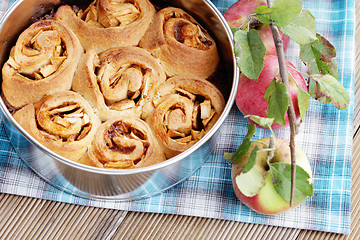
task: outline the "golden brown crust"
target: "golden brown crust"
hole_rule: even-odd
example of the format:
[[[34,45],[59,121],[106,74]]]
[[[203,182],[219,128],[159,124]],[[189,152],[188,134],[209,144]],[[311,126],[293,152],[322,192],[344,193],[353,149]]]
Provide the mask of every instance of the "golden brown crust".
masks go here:
[[[72,89],[84,96],[96,108],[101,119],[104,121],[115,116],[119,116],[123,115],[128,116],[140,117],[144,103],[150,99],[153,94],[155,88],[165,81],[166,75],[160,66],[152,56],[143,49],[136,47],[118,47],[106,51],[98,55],[90,49],[82,58],[75,74]]]
[[[225,101],[220,91],[212,84],[208,81],[194,76],[187,75],[185,76],[179,76],[168,79],[164,84],[160,86],[155,94],[152,102],[146,104],[151,106],[145,108],[150,110],[148,113],[144,112],[144,116],[158,138],[158,139],[168,159],[184,151],[192,146],[204,136],[211,128],[220,116],[225,106]]]
[[[165,160],[165,157],[152,131],[144,121],[138,118],[128,117],[123,116],[110,119],[101,125],[98,130],[92,145],[89,150],[79,162],[91,166],[102,168],[108,168],[123,169],[144,167],[159,163]]]
[[[60,7],[55,14],[55,18],[67,26],[77,35],[85,49],[89,49],[91,47],[98,53],[103,51],[109,48],[121,46],[136,46],[148,27],[155,13],[155,10],[152,4],[147,0],[120,1],[102,0],[96,0],[84,11],[80,10],[75,13],[70,6],[65,5]]]
[[[2,85],[2,90],[6,99],[12,107],[19,108],[27,104],[37,101],[46,94],[51,94],[58,91],[70,89],[72,82],[72,78],[83,50],[78,39],[69,29],[58,22],[53,20],[43,20],[33,24],[20,35],[15,45],[12,49],[8,60],[4,65],[2,71],[3,80]]]
[[[38,102],[34,104],[29,104],[19,110],[13,115],[15,119],[22,127],[26,131],[33,137],[47,148],[64,157],[74,161],[79,160],[93,140],[95,133],[101,122],[99,118],[94,113],[89,103],[82,98],[79,94],[71,91],[62,91],[44,97]]]
[[[168,75],[171,76],[187,73],[196,75],[203,78],[207,78],[215,72],[219,62],[219,57],[215,41],[211,37],[201,25],[192,17],[181,9],[172,7],[168,7],[157,12],[150,26],[139,43],[139,46],[148,50],[154,56],[160,59]]]

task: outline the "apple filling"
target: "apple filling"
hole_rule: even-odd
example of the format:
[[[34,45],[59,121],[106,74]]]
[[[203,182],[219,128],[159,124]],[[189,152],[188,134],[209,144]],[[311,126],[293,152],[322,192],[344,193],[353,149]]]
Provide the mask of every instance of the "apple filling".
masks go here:
[[[202,50],[206,50],[210,48],[212,45],[212,41],[208,40],[206,36],[199,26],[185,21],[180,21],[174,24],[174,31],[173,29],[175,39],[179,42],[184,44],[187,46]]]
[[[215,114],[215,111],[213,107],[212,108],[211,100],[204,97],[203,96],[191,93],[185,90],[180,88],[176,88],[175,91],[178,94],[184,96],[188,98],[194,103],[193,107],[192,116],[192,128],[196,130],[200,130],[206,127]]]
[[[175,94],[171,94],[161,103],[172,100],[173,104],[169,105],[167,110],[164,116],[163,123],[166,129],[166,135],[170,138],[180,143],[188,143],[192,141],[197,141],[205,135],[207,126],[211,119],[214,117],[215,111],[212,106],[210,100],[196,94],[191,93],[183,89],[177,88],[175,90]],[[154,102],[155,108],[158,103]]]
[[[84,21],[89,24],[96,27],[102,28],[106,28],[124,26],[128,25],[132,23],[137,20],[141,13],[136,3],[128,1],[120,0],[113,0],[109,2],[99,1],[95,1],[85,10],[80,10],[76,11],[76,15]]]
[[[166,29],[171,29],[173,36],[177,41],[186,45],[186,46],[195,48],[201,50],[206,50],[210,48],[213,44],[210,38],[206,32],[202,27],[195,23],[191,21],[191,17],[181,13],[174,11],[168,13],[164,15],[165,21]]]
[[[56,30],[49,26],[46,26],[25,38],[19,54],[9,57],[9,61],[7,63],[20,74],[32,80],[40,80],[48,77],[55,73],[67,57],[66,47],[59,34]]]
[[[106,59],[104,59],[99,67],[95,68],[95,72],[97,76],[97,81],[100,89],[104,97],[106,103],[109,108],[117,111],[128,109],[136,106],[137,103],[142,99],[147,97],[149,91],[150,77],[151,69],[147,68],[143,68],[137,65],[133,64],[125,64],[119,67],[112,65],[111,62]]]
[[[187,20],[181,20],[183,19],[177,20],[171,19],[166,23],[170,25],[171,25],[171,29],[173,29],[173,36],[177,41],[186,45],[186,46],[195,48],[201,50],[206,50],[210,48],[213,44],[211,40],[207,37],[205,33],[201,28],[200,26],[193,23]]]
[[[104,140],[108,148],[115,153],[114,159],[110,159],[104,164],[108,167],[113,166],[111,167],[126,168],[133,167],[145,156],[150,144],[148,141],[147,134],[139,129],[134,128],[130,125],[122,121],[116,121],[105,131],[104,136]],[[121,161],[114,161],[121,159]]]
[[[69,142],[78,141],[84,138],[88,134],[92,127],[89,116],[85,111],[78,103],[72,102],[65,103],[61,105],[49,108],[47,106],[45,101],[36,112],[37,123],[42,134],[48,138],[52,140],[57,140],[65,142]]]

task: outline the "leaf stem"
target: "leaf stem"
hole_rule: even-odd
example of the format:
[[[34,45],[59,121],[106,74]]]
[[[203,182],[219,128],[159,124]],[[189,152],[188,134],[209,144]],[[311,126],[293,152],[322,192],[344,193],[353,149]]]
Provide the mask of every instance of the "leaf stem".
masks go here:
[[[287,112],[288,114],[290,129],[290,142],[291,164],[291,185],[290,206],[294,205],[293,204],[294,196],[295,189],[296,169],[295,143],[295,136],[297,133],[297,125],[295,112],[289,89],[290,89],[285,57],[283,46],[283,42],[281,39],[280,33],[278,29],[275,25],[271,23],[270,26],[273,36],[275,44],[278,57],[280,74],[282,81],[288,90],[289,102],[289,107]],[[268,5],[270,8],[272,4],[272,0],[267,0]]]

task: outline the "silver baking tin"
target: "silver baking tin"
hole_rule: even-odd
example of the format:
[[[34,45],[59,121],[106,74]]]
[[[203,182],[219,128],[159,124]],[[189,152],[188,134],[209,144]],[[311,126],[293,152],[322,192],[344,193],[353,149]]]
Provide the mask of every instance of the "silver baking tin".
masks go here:
[[[31,136],[15,121],[1,98],[0,105],[8,137],[16,152],[27,165],[43,179],[52,185],[69,193],[84,197],[107,200],[128,200],[151,196],[166,190],[178,184],[190,176],[203,165],[216,149],[220,137],[224,130],[222,125],[226,118],[234,102],[239,74],[233,53],[232,36],[231,31],[222,15],[210,1],[204,0],[168,0],[160,3],[182,8],[195,17],[212,35],[216,41],[225,67],[225,73],[221,84],[224,88],[222,90],[227,103],[222,114],[212,129],[198,142],[188,150],[164,162],[143,168],[123,170],[97,168],[84,165],[71,161],[47,149]],[[30,25],[33,18],[45,15],[52,7],[62,3],[75,4],[81,1],[37,0],[18,1],[9,9],[1,20],[0,25],[0,67],[7,60],[10,49],[15,43],[18,36],[26,27]],[[88,4],[92,1],[84,1]]]

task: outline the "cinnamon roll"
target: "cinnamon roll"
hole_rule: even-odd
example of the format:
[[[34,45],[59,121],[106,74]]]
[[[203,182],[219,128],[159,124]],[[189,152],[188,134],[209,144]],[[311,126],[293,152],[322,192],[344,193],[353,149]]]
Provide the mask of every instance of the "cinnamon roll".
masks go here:
[[[93,140],[96,130],[101,123],[100,120],[91,107],[88,102],[83,99],[79,94],[71,91],[62,91],[43,97],[40,101],[33,104],[28,104],[16,112],[13,116],[22,127],[26,131],[33,137],[47,148],[64,157],[74,161],[78,161],[82,157]]]
[[[10,105],[15,108],[20,108],[26,104],[38,101],[46,94],[50,94],[62,90],[69,90],[71,86],[74,73],[83,50],[77,37],[66,27],[57,21],[51,20],[43,20],[33,24],[21,33],[15,45],[11,50],[9,58],[2,68],[2,74],[3,78],[2,85],[2,89],[4,96]]]
[[[90,50],[84,55],[80,61],[79,66],[75,74],[72,89],[81,94],[92,103],[98,111],[100,118],[104,121],[112,117],[122,115],[140,117],[143,105],[153,94],[154,89],[166,80],[166,75],[161,67],[150,54],[144,50],[137,47],[118,47],[106,51],[98,55],[94,51]]]
[[[207,32],[194,18],[184,11],[178,8],[170,7],[159,10],[155,15],[154,19],[141,40],[139,46],[148,50],[154,56],[160,59],[163,66],[169,76],[179,75],[185,73],[193,74],[203,78],[207,78],[215,72],[219,62],[219,56],[215,42]]]
[[[102,168],[109,168],[122,169],[146,167],[164,161],[165,157],[154,136],[152,131],[144,121],[138,118],[128,117],[123,116],[110,119],[101,125],[97,132],[94,140],[89,150],[79,162],[91,166]]]
[[[60,7],[55,14],[55,18],[71,29],[79,38],[84,48],[89,49],[91,45],[96,52],[101,52],[109,48],[120,46],[132,46],[137,45],[152,20],[155,13],[155,9],[151,3],[147,0],[133,0],[129,1],[121,0],[96,0],[90,4],[86,10],[73,10],[70,6],[66,5]]]
[[[192,146],[204,136],[209,131],[221,114],[225,106],[225,102],[223,96],[216,86],[204,79],[188,75],[186,76],[177,76],[169,79],[162,85],[158,89],[153,98],[152,102],[148,102],[144,107],[143,116],[155,133],[168,159],[186,150]]]

